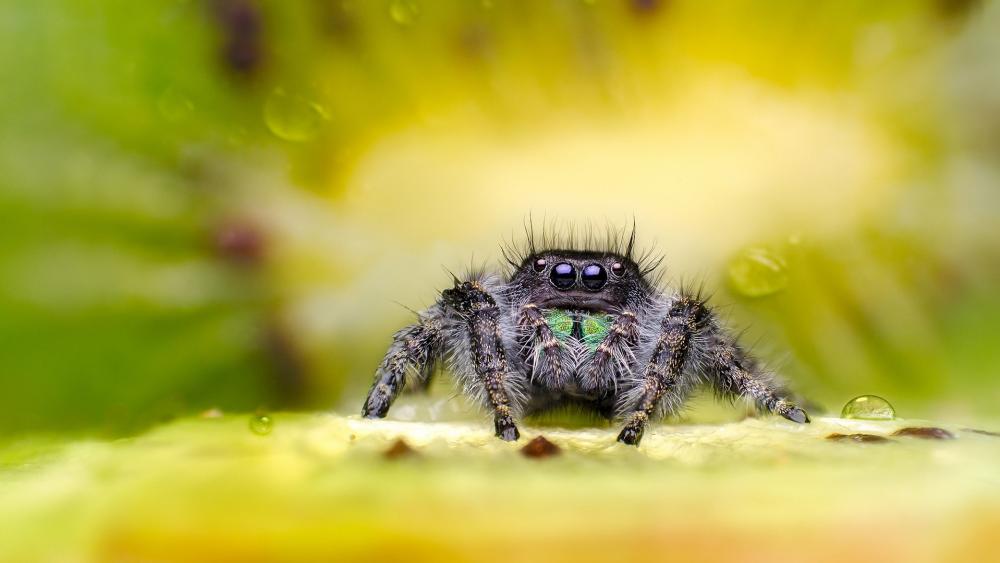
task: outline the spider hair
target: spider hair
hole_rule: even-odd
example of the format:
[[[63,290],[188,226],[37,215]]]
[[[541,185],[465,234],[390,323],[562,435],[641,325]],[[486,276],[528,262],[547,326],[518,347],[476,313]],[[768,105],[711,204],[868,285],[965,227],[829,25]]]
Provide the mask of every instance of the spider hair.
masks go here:
[[[602,227],[589,222],[581,226],[573,222],[553,220],[543,220],[537,229],[533,219],[529,216],[523,224],[523,236],[517,237],[513,235],[501,243],[500,250],[502,257],[511,270],[515,270],[523,266],[527,260],[541,253],[548,252],[579,252],[584,251],[619,256],[636,264],[641,274],[659,279],[658,270],[665,257],[650,246],[640,249],[636,248],[637,227],[634,218],[630,227],[619,227],[609,222]]]

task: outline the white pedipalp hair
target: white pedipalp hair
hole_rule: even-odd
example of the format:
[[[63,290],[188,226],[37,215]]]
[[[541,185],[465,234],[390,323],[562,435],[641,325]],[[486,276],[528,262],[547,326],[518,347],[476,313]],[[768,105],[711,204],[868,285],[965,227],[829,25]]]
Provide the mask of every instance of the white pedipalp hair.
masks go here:
[[[469,273],[465,280],[478,282],[495,301],[499,310],[498,321],[499,336],[504,349],[508,369],[503,380],[503,386],[510,400],[510,406],[516,415],[526,400],[526,390],[520,358],[516,346],[518,329],[515,321],[510,314],[510,307],[502,279],[496,274],[479,271]],[[477,374],[469,340],[469,332],[467,320],[453,311],[445,311],[442,320],[442,341],[446,365],[453,374],[463,393],[479,404],[488,407],[489,403],[487,394],[482,382]]]

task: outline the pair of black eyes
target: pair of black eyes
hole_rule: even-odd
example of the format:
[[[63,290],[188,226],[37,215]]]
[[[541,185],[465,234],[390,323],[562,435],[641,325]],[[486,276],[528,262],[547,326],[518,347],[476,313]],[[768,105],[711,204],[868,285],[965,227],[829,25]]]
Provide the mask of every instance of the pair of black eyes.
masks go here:
[[[605,286],[608,280],[608,274],[604,267],[596,263],[585,266],[579,274],[580,283],[587,289],[593,291],[599,290]],[[554,265],[550,273],[550,281],[557,289],[566,290],[575,285],[577,281],[577,270],[572,264],[563,262]],[[539,272],[544,271],[546,264],[546,259],[537,259],[534,264],[534,269]],[[616,261],[611,268],[614,275],[621,275],[624,271],[624,267]]]

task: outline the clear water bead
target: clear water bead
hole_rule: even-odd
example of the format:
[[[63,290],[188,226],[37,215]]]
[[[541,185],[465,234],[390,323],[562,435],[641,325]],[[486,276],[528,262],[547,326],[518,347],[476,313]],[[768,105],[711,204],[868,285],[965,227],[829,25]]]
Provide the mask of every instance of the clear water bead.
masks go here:
[[[420,16],[420,7],[415,0],[393,0],[389,7],[389,14],[392,20],[398,24],[404,26],[409,26],[414,24]]]
[[[747,297],[761,297],[773,294],[785,289],[788,283],[787,265],[783,257],[769,249],[758,247],[752,247],[744,250],[730,261],[728,269],[729,283],[736,292]]]
[[[249,423],[249,428],[253,433],[261,436],[270,434],[273,428],[273,420],[268,414],[256,414],[251,417]]]
[[[278,137],[287,141],[298,142],[308,141],[313,138],[321,131],[325,117],[325,112],[321,106],[302,97],[285,92],[282,88],[277,88],[268,98],[264,107],[264,119],[269,130]]]
[[[192,101],[177,90],[171,87],[162,92],[158,98],[156,103],[158,111],[163,118],[171,122],[177,122],[189,116],[194,111],[194,105]]]
[[[847,419],[878,420],[893,420],[895,417],[895,411],[891,404],[885,399],[881,397],[873,395],[862,395],[855,398],[846,403],[842,410],[841,417]]]

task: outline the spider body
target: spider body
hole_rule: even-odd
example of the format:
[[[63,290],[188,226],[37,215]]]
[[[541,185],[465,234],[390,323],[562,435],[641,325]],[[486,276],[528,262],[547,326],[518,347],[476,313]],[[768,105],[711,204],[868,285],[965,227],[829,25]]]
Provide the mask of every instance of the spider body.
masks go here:
[[[697,386],[706,383],[722,396],[748,398],[761,409],[800,423],[809,422],[806,413],[787,399],[785,389],[734,341],[701,297],[675,288],[660,289],[653,273],[657,264],[633,257],[634,236],[610,238],[604,249],[562,247],[536,248],[531,236],[527,247],[518,253],[504,252],[511,267],[505,275],[477,272],[441,293],[439,301],[418,315],[418,322],[396,333],[363,407],[364,417],[383,418],[404,385],[424,386],[436,362],[442,359],[461,382],[465,393],[478,399],[493,415],[497,437],[515,441],[519,436],[515,418],[566,404],[584,405],[609,418],[619,417],[624,425],[617,440],[638,445],[648,420],[676,413]]]

